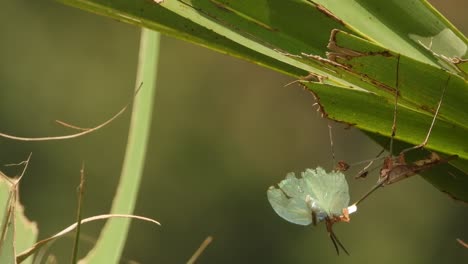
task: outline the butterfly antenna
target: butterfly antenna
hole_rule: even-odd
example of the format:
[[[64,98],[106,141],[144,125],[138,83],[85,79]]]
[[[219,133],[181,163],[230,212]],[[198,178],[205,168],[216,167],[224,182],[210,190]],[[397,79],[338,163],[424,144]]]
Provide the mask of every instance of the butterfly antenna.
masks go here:
[[[339,249],[332,232],[329,232],[329,236],[331,240],[332,241],[334,246],[338,256],[339,254]]]
[[[341,248],[349,257],[350,254],[349,253],[344,246],[337,237],[334,233],[333,231],[330,232],[332,239],[333,240],[334,240],[335,247],[337,250],[338,253],[338,248],[336,247],[336,243],[338,243],[338,244]]]
[[[349,255],[348,251],[346,249],[334,233],[332,229],[333,223],[331,219],[327,218],[326,221],[326,225],[327,231],[331,240],[332,241],[334,246],[338,256],[339,254],[339,248],[343,249],[344,252],[348,255]]]

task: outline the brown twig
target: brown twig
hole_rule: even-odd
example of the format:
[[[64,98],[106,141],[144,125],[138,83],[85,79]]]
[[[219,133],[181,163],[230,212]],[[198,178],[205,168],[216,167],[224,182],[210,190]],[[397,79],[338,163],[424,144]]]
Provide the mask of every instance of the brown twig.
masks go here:
[[[202,243],[192,256],[187,262],[187,264],[194,264],[195,262],[200,256],[210,243],[212,242],[213,238],[212,236],[208,236]]]
[[[459,243],[463,246],[468,249],[468,244],[462,240],[458,238],[456,239],[458,243]]]
[[[84,181],[85,183],[84,174],[84,163],[83,161],[82,166],[80,172],[80,181],[78,189],[78,196],[77,217],[77,224],[75,236],[74,245],[72,251],[72,262],[70,263],[77,263],[78,258],[79,244],[81,227],[82,211],[82,205],[84,194]]]
[[[89,128],[84,128],[73,125],[60,120],[55,120],[55,122],[65,127],[71,128],[77,130],[85,131],[91,129]]]
[[[60,124],[67,127],[79,130],[82,130],[82,132],[61,136],[39,137],[22,137],[11,135],[4,133],[0,133],[0,137],[2,137],[14,140],[23,141],[43,141],[62,140],[75,138],[89,134],[109,124],[126,111],[126,110],[133,101],[136,96],[141,88],[143,84],[142,82],[136,90],[133,97],[130,102],[125,105],[119,112],[106,121],[95,127],[87,129],[76,126],[57,120],[55,121]]]

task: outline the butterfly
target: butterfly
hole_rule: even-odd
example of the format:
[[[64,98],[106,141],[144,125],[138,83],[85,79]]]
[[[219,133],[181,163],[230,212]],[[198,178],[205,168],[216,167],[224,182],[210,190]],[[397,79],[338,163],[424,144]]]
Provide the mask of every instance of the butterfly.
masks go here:
[[[339,246],[346,254],[350,255],[343,245],[336,236],[332,229],[333,224],[337,222],[349,222],[349,214],[357,210],[356,206],[348,206],[350,200],[348,186],[347,182],[343,173],[339,171],[332,171],[328,173],[320,166],[315,169],[307,169],[301,173],[301,177],[297,178],[294,173],[288,173],[285,179],[278,184],[279,189],[272,185],[267,192],[267,196],[270,203],[275,212],[284,219],[292,223],[300,225],[315,225],[320,222],[324,221],[330,238],[338,254],[339,254]]]

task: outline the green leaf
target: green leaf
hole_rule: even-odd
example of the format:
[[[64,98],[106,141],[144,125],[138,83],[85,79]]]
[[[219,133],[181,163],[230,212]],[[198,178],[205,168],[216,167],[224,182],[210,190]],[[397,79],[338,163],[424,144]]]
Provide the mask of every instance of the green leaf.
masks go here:
[[[14,238],[15,228],[15,207],[16,201],[14,198],[16,195],[16,193],[12,191],[12,185],[8,182],[2,177],[0,180],[0,200],[2,203],[0,210],[1,227],[0,248],[0,261],[3,263],[16,263],[15,255],[16,255],[14,244],[15,244]]]
[[[439,116],[427,148],[468,159],[468,145],[465,138],[467,133],[468,115],[466,104],[468,100],[468,89],[466,67],[462,62],[466,58],[467,38],[425,1],[413,0],[374,1],[370,0],[359,1],[301,0],[290,1],[278,0],[246,1],[224,0],[167,0],[160,4],[144,0],[127,1],[123,0],[62,0],[63,2],[123,21],[149,28],[223,52],[276,70],[298,78],[312,72],[320,84],[311,83],[306,84],[316,95],[329,118],[352,124],[364,130],[389,136],[391,128],[395,90],[400,92],[397,139],[413,144],[420,144],[426,133],[443,89],[447,89]],[[459,160],[454,162],[464,175],[460,177],[468,177],[466,161]],[[453,193],[449,188],[446,192]]]
[[[28,220],[24,214],[24,209],[18,200],[18,189],[19,179],[10,179],[0,171],[0,201],[1,205],[0,212],[0,226],[1,230],[0,247],[0,263],[17,263],[16,258],[16,253],[24,250],[34,244],[37,238],[38,231],[35,223]],[[32,258],[30,258],[21,263],[32,263]]]
[[[318,0],[313,1],[325,7],[353,28],[356,33],[384,47],[425,63],[429,63],[435,65],[437,59],[432,56],[432,53],[425,48],[418,42],[423,38],[432,39],[432,51],[450,57],[466,57],[467,41],[466,37],[451,24],[425,0],[409,0],[405,1],[395,0],[390,1],[354,0],[339,2],[328,0]],[[445,34],[439,35],[443,32],[450,32]]]
[[[128,141],[125,157],[118,189],[114,198],[111,213],[114,214],[132,214],[136,203],[139,187],[143,172],[148,139],[149,137],[153,107],[153,101],[155,97],[156,83],[157,64],[159,52],[159,33],[144,29],[142,31],[140,47],[139,62],[136,84],[137,88],[143,83],[134,101]],[[110,219],[105,225],[95,246],[91,252],[83,259],[78,263],[117,263],[120,259],[125,243],[130,223],[130,219]]]

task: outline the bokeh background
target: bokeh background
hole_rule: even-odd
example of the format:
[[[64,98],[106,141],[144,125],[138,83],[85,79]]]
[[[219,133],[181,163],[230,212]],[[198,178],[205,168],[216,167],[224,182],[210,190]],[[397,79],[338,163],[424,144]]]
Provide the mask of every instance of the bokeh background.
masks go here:
[[[336,255],[322,224],[315,228],[292,225],[276,215],[266,199],[266,189],[281,180],[289,170],[297,172],[320,165],[330,170],[332,164],[327,124],[312,107],[312,95],[296,86],[282,87],[292,79],[275,72],[168,37],[163,37],[158,84],[150,144],[136,213],[157,219],[162,223],[162,228],[140,222],[133,222],[122,262],[135,261],[142,263],[185,263],[208,234],[215,239],[201,257],[199,263],[459,263],[468,260],[468,250],[462,248],[454,239],[461,238],[468,240],[467,207],[453,201],[418,176],[380,191],[362,205],[349,224],[336,224],[335,232],[351,253],[350,257]],[[0,131],[21,136],[37,136],[60,135],[71,132],[53,122],[57,119],[87,127],[99,124],[119,110],[131,98],[134,85],[139,36],[139,28],[49,1],[16,0],[3,2],[0,11]],[[130,114],[128,112],[109,126],[93,134],[73,140],[31,143],[0,139],[0,165],[22,161],[32,152],[32,160],[21,187],[21,201],[25,205],[27,216],[39,225],[41,238],[47,237],[74,222],[80,169],[82,161],[86,164],[86,188],[84,215],[89,216],[108,212],[118,180],[123,158]],[[357,130],[333,123],[336,156],[351,163],[373,157],[381,148]],[[463,32],[468,32],[467,1],[431,1]],[[63,263],[68,263],[73,239],[65,238],[56,243],[50,250]],[[354,201],[375,182],[375,178],[359,181],[350,179],[351,196]],[[91,224],[84,227],[83,255],[96,238],[102,225]],[[1,167],[9,176],[16,173],[11,167]]]

